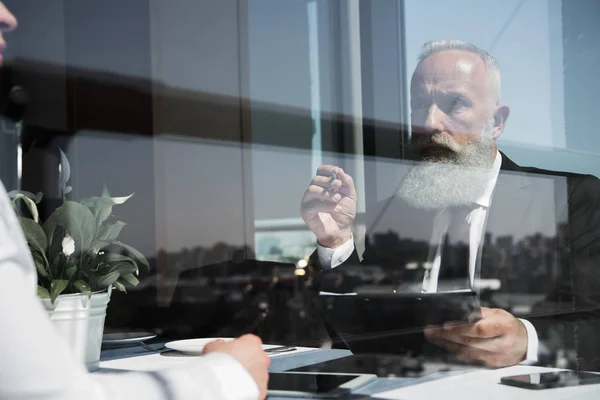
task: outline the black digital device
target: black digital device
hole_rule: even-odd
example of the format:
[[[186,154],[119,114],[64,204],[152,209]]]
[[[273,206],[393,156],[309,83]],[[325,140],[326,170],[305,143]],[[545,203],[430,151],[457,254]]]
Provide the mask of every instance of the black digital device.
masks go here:
[[[554,372],[534,373],[514,376],[502,377],[500,381],[502,384],[529,389],[546,389],[593,384],[600,384],[600,374],[587,372],[567,371],[558,371]]]
[[[282,372],[278,373],[269,373],[268,394],[272,395],[293,397],[332,398],[348,395],[354,390],[376,379],[376,375],[360,374],[316,373],[291,372]]]
[[[340,341],[355,354],[406,354],[439,356],[448,355],[446,351],[427,342],[423,334],[424,328],[429,325],[442,325],[447,321],[473,323],[481,318],[479,296],[473,290],[460,290],[462,291],[435,293],[358,293],[352,295],[320,294],[317,299],[318,305],[327,321],[338,337],[333,339]]]

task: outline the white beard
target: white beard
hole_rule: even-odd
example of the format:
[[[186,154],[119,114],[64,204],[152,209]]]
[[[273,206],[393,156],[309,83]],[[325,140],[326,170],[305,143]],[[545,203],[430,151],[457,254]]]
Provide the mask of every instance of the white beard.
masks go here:
[[[475,138],[474,142],[461,147],[449,138],[443,139],[455,152],[452,158],[440,158],[436,160],[421,161],[417,165],[410,167],[408,172],[398,187],[398,195],[409,204],[415,207],[423,209],[439,209],[447,207],[465,206],[472,205],[482,196],[489,181],[493,164],[492,154],[494,143],[492,136],[492,132],[494,120],[492,116],[486,120],[482,131]]]

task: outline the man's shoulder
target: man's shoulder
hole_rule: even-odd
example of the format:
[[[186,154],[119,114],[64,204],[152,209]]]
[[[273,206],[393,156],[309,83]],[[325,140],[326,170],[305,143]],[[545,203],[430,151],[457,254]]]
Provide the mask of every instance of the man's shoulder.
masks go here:
[[[595,175],[572,172],[546,169],[528,166],[521,166],[515,163],[503,154],[503,161],[501,171],[507,172],[520,173],[531,176],[536,176],[553,177],[559,179],[566,179],[568,185],[571,199],[573,195],[585,198],[589,201],[600,201],[600,180]]]

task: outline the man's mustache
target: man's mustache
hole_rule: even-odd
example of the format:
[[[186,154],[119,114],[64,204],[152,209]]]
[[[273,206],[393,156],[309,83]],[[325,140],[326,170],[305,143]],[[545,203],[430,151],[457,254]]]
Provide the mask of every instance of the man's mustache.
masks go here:
[[[458,145],[451,137],[441,134],[420,134],[413,134],[411,145],[413,151],[420,154],[429,150],[433,151],[437,150],[458,153],[462,150],[462,146]]]

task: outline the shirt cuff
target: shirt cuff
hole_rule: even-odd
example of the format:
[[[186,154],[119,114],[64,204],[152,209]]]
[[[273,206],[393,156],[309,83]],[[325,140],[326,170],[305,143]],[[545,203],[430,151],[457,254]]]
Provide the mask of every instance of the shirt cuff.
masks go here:
[[[518,319],[522,322],[526,329],[528,342],[527,343],[527,350],[525,359],[519,364],[523,365],[529,365],[534,364],[538,362],[538,355],[539,341],[536,329],[530,322],[524,319]]]
[[[318,244],[317,252],[320,264],[323,269],[332,269],[340,265],[348,259],[352,255],[354,248],[353,234],[350,239],[340,246],[334,249],[332,248],[324,247]]]
[[[202,357],[210,367],[215,384],[220,388],[220,393],[223,399],[240,400],[253,400],[258,399],[259,395],[258,387],[251,376],[239,362],[232,356],[226,353],[220,352],[213,352]]]

